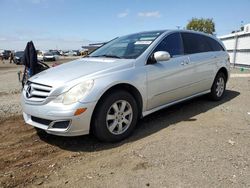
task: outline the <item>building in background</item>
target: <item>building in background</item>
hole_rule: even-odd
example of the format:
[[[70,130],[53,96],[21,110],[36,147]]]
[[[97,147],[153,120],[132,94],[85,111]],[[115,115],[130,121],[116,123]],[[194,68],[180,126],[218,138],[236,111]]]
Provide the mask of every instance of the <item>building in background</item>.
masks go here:
[[[237,31],[230,34],[218,37],[224,44],[230,56],[230,60],[233,65],[247,66],[248,68],[250,65],[250,24],[245,25],[243,26],[241,31]]]
[[[96,43],[90,44],[87,46],[82,46],[82,48],[87,50],[88,54],[92,52],[103,45],[107,43],[105,42],[101,42],[103,43]]]

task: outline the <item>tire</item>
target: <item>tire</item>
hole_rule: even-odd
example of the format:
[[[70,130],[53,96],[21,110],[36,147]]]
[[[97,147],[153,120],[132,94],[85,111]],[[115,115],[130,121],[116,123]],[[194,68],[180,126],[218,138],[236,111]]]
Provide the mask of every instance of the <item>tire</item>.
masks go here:
[[[215,101],[218,101],[222,99],[225,93],[226,85],[226,77],[224,73],[220,72],[216,75],[216,76],[213,83],[210,94],[210,98]]]
[[[133,96],[126,91],[118,90],[114,90],[101,101],[96,108],[93,118],[93,122],[92,126],[94,135],[101,141],[110,142],[117,142],[122,140],[128,137],[133,131],[137,122],[138,116],[138,109],[137,104]]]

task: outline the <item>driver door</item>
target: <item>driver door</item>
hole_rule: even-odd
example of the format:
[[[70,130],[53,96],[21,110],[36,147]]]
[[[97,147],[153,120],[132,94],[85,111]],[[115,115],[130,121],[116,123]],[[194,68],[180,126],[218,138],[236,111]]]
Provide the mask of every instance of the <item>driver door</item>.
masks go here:
[[[153,53],[157,51],[167,51],[171,55],[171,59],[167,61],[161,61],[154,64],[150,64],[146,65],[147,75],[148,100],[147,107],[147,111],[157,107],[189,96],[191,92],[187,86],[192,82],[192,76],[193,72],[188,65],[189,61],[189,57],[183,54],[183,48],[182,41],[180,33],[173,33],[164,38],[161,42],[155,49]]]

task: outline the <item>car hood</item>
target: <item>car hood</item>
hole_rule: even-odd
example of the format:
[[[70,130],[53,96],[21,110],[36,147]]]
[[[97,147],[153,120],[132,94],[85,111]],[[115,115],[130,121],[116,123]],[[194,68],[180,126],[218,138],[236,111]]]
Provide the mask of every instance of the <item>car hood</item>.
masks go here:
[[[95,77],[101,76],[103,74],[109,73],[123,69],[133,67],[133,64],[134,60],[128,59],[121,59],[101,58],[83,58],[51,68],[48,69],[40,73],[35,75],[29,79],[29,81],[37,83],[54,87],[55,86],[60,86],[72,81],[80,78],[82,79],[86,78],[87,79],[92,79]]]

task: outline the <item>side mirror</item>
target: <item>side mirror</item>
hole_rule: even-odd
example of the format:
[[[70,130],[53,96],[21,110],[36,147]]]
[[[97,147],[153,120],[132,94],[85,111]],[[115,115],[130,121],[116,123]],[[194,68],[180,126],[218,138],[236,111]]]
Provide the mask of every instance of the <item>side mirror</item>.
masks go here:
[[[158,51],[153,54],[154,59],[158,62],[159,61],[168,61],[171,57],[169,53],[165,51]]]

